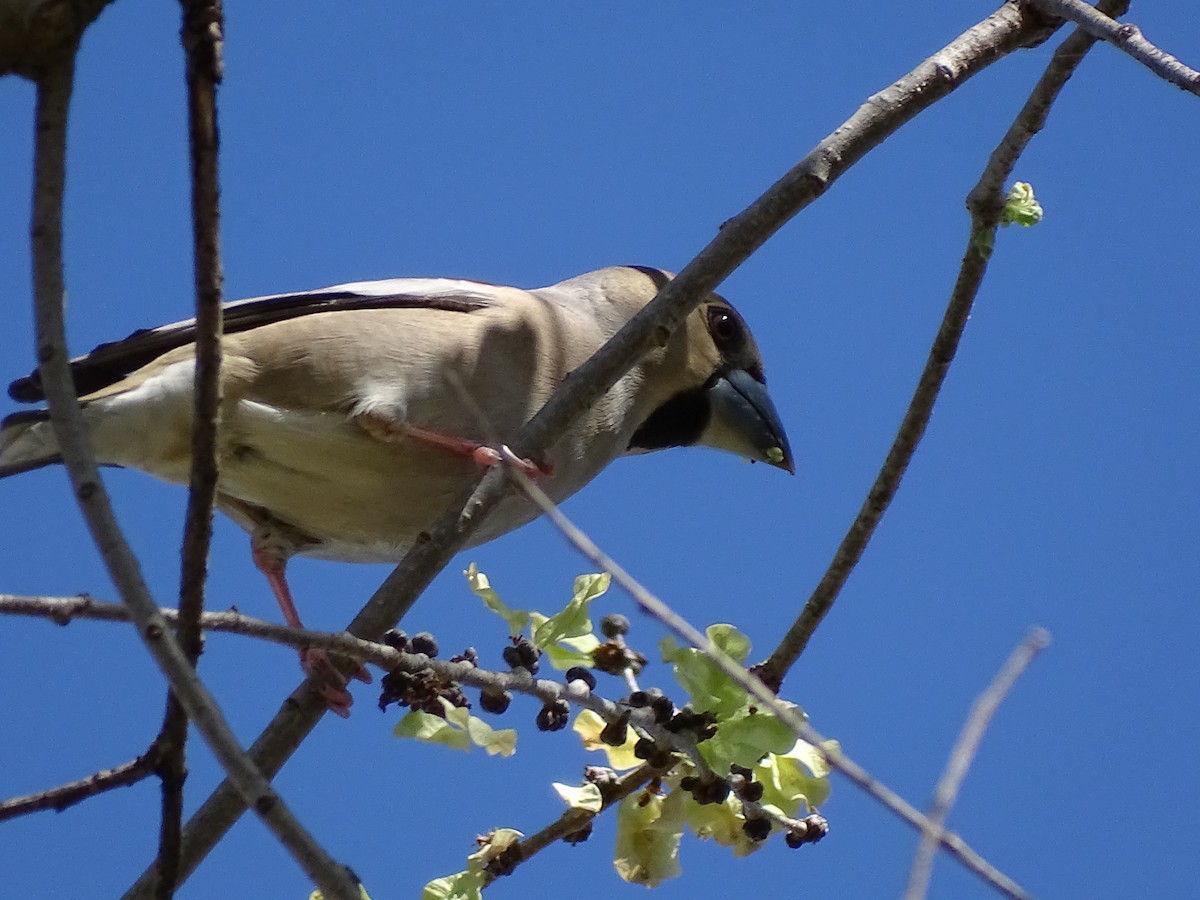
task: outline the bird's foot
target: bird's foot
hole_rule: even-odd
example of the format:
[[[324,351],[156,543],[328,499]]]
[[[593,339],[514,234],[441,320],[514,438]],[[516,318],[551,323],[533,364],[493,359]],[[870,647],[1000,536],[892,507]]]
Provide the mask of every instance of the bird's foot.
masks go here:
[[[310,647],[300,652],[301,667],[314,681],[320,694],[324,698],[329,709],[342,718],[348,718],[353,699],[346,687],[347,681],[324,650]],[[360,665],[351,677],[364,683],[372,683],[372,678],[366,667]]]
[[[519,469],[529,478],[535,482],[544,477],[550,477],[553,473],[553,465],[546,462],[538,463],[526,458],[519,458],[509,452],[508,461]],[[473,452],[472,457],[476,463],[482,467],[488,468],[502,463],[506,457],[504,453],[493,448],[480,445]]]

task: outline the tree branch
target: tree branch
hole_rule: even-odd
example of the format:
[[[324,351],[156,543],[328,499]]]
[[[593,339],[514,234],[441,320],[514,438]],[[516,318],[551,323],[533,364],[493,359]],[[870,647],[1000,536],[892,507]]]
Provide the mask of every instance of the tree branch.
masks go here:
[[[1037,654],[1049,644],[1049,633],[1039,628],[1031,631],[1012,653],[995,678],[974,705],[948,761],[946,769],[937,786],[928,819],[930,826],[923,831],[910,874],[905,900],[922,900],[927,893],[939,836],[993,715]]]
[[[222,78],[223,11],[220,0],[181,0],[184,12],[180,38],[185,49],[191,167],[196,324],[194,394],[189,493],[182,544],[179,613],[175,634],[191,665],[196,666],[203,647],[199,618],[203,610],[214,506],[218,477],[217,446],[221,398],[222,272],[219,238],[218,130],[215,88]],[[168,693],[163,722],[156,744],[160,748],[161,808],[157,895],[162,898],[173,897],[178,880],[188,724],[185,710],[173,691]]]
[[[969,192],[967,205],[972,218],[967,244],[956,283],[913,396],[888,455],[859,512],[844,537],[826,571],[800,613],[769,658],[758,669],[761,678],[777,688],[835,602],[852,570],[857,564],[895,494],[923,436],[961,338],[986,271],[1005,200],[1003,187],[1020,155],[1045,122],[1050,107],[1094,40],[1076,32],[1059,48],[1016,119],[991,156],[977,185]],[[1116,14],[1128,8],[1127,0],[1101,4]]]
[[[1095,39],[1106,41],[1129,55],[1163,79],[1190,93],[1200,96],[1200,73],[1148,41],[1137,26],[1131,23],[1118,23],[1113,19],[1125,12],[1107,14],[1081,0],[1027,0],[1048,14],[1074,22]]]
[[[669,334],[712,289],[791,218],[818,197],[855,162],[922,111],[1006,54],[1045,38],[1052,29],[1018,2],[1006,2],[993,14],[981,21],[898,81],[872,97],[746,210],[724,224],[710,244],[637,316],[571,376],[513,442],[513,448],[524,457],[537,458],[588,405],[610,388],[641,354],[664,341]],[[436,574],[465,543],[470,533],[505,492],[504,474],[497,470],[486,474],[476,489],[464,492],[384,582],[349,627],[354,634],[374,639],[396,624]],[[250,749],[250,755],[267,775],[276,773],[324,713],[324,706],[307,682],[295,691]],[[189,873],[244,811],[245,805],[230,785],[223,783],[193,817],[184,833],[183,869]],[[126,896],[145,897],[149,882],[144,874]]]
[[[642,585],[597,546],[556,507],[553,502],[521,469],[519,457],[503,448],[507,473],[574,547],[595,565],[610,574],[614,582],[626,590],[642,610],[655,618],[683,641],[703,652],[730,678],[802,740],[813,746],[831,767],[848,778],[899,818],[926,834],[931,834],[976,875],[1008,897],[1027,898],[1028,894],[971,848],[959,837],[933,825],[925,816],[839,750],[835,749],[791,707],[781,702],[773,689],[726,654],[707,637]]]
[[[64,192],[67,119],[73,79],[74,56],[72,51],[44,70],[38,79],[31,235],[39,369],[56,438],[81,511],[109,573],[137,623],[138,632],[192,719],[204,736],[244,802],[251,804],[315,882],[331,897],[358,900],[358,886],[307,833],[238,745],[214,701],[200,682],[149,595],[138,564],[119,529],[91,451],[81,409],[70,374],[63,311],[65,292],[62,261],[62,209]]]
[[[152,749],[137,758],[114,768],[98,772],[83,779],[40,792],[0,802],[0,822],[39,811],[48,810],[59,812],[86,799],[119,787],[129,786],[154,774],[157,763],[157,753]]]

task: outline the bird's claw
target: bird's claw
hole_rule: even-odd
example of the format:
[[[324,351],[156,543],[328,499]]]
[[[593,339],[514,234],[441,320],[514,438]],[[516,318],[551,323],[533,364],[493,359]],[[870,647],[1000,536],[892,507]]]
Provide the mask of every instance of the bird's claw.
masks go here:
[[[346,689],[347,681],[323,649],[310,647],[300,652],[301,667],[314,681],[320,694],[325,701],[330,711],[343,718],[348,718],[353,701],[352,695]],[[364,683],[372,683],[372,677],[365,666],[360,665],[351,677]]]

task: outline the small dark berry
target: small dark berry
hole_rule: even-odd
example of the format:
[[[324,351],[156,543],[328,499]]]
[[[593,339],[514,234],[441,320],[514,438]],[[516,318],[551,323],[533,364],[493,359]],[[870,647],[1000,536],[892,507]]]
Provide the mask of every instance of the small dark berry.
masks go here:
[[[514,646],[509,645],[503,648],[502,657],[504,662],[511,670],[521,666],[522,657],[518,649]]]
[[[512,699],[512,694],[507,691],[494,692],[488,691],[483,691],[480,695],[480,707],[483,711],[494,714],[502,714],[508,709]]]
[[[404,632],[392,629],[385,633],[383,637],[383,643],[399,651],[403,652],[407,651],[409,642],[408,636]]]
[[[772,828],[770,820],[764,816],[747,818],[743,824],[742,829],[747,836],[752,840],[757,841],[762,841],[769,837]]]
[[[786,845],[790,848],[797,849],[809,841],[806,834],[793,830],[788,832],[785,837]]]
[[[594,690],[596,686],[596,678],[590,669],[582,666],[574,666],[567,670],[565,677],[567,683],[574,681],[581,681],[587,684],[589,690]]]
[[[600,622],[600,630],[604,637],[611,640],[628,633],[630,625],[629,620],[623,615],[614,613],[604,616]]]
[[[760,782],[751,781],[747,783],[740,793],[740,797],[747,801],[758,803],[762,798],[764,793],[764,785]]]
[[[616,747],[622,745],[626,742],[628,735],[628,721],[629,719],[628,710],[624,715],[615,722],[609,723],[603,728],[599,735],[600,741],[607,745]]]
[[[661,696],[651,700],[651,707],[654,713],[655,722],[659,724],[665,724],[670,720],[674,712],[674,705],[666,696]]]
[[[753,779],[753,773],[751,769],[735,764],[731,764],[729,768],[731,773],[742,776],[747,779]]]
[[[639,759],[648,760],[656,753],[656,747],[653,741],[647,738],[640,738],[635,744],[633,751],[634,755]]]
[[[438,646],[436,640],[432,634],[428,632],[419,632],[410,638],[410,646],[413,653],[421,653],[432,658],[437,656],[438,650]]]

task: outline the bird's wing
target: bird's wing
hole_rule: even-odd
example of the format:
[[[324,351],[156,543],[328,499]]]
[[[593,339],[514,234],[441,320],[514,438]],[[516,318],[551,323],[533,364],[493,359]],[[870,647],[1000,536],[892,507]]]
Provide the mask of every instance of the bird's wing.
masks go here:
[[[497,288],[481,282],[450,279],[390,279],[378,281],[350,283],[313,291],[257,297],[226,304],[224,330],[229,336],[263,326],[322,312],[379,309],[429,309],[463,312],[478,310],[496,302]],[[91,394],[115,383],[174,349],[191,344],[195,340],[196,324],[194,318],[153,328],[139,330],[120,340],[100,345],[87,354],[72,360],[71,367],[77,391],[81,396]],[[30,375],[12,382],[7,391],[18,402],[35,403],[45,399],[38,372]]]

